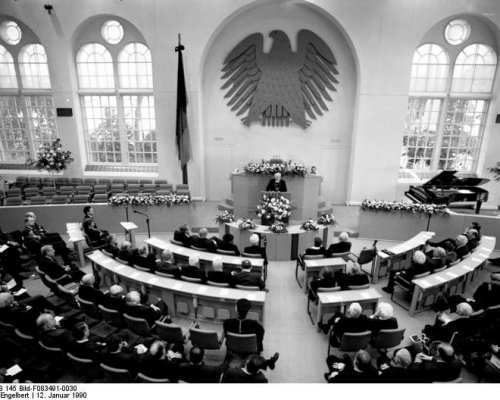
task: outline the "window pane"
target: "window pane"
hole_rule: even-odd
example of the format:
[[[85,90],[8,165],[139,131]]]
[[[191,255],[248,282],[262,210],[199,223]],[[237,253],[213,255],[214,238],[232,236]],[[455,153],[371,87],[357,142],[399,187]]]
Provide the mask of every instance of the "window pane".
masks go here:
[[[117,116],[116,96],[83,96],[82,100],[86,139],[90,163],[112,163],[121,162],[120,145],[120,139]]]
[[[96,43],[93,43],[82,46],[77,55],[77,71],[80,88],[87,89],[110,89],[115,87],[114,80],[113,64],[111,55],[105,47]]]
[[[457,57],[453,74],[452,92],[479,93],[489,93],[491,92],[497,64],[497,57],[495,52],[489,46],[478,44],[468,45]]]
[[[156,146],[155,119],[153,96],[137,95],[133,96],[123,96],[123,103],[125,119],[125,124],[127,132],[127,140],[129,157],[130,163],[150,163],[155,162],[151,156],[151,149]],[[147,157],[146,152],[150,154]]]
[[[49,89],[51,86],[46,55],[44,47],[39,44],[31,44],[23,47],[19,54],[19,66],[23,88],[45,89]]]
[[[118,66],[120,86],[122,88],[152,88],[152,68],[150,51],[147,47],[139,43],[132,43],[125,46],[120,52],[118,56]]]
[[[12,21],[3,21],[0,25],[0,36],[2,40],[11,45],[17,45],[21,40],[22,36],[22,32],[19,26],[16,22]]]
[[[45,145],[49,145],[57,139],[56,119],[51,96],[26,96],[25,99],[26,106],[28,113],[27,117],[33,142],[35,148]]]
[[[449,69],[449,59],[448,55],[442,47],[435,44],[426,44],[419,47],[414,54],[411,75],[410,92],[440,92],[445,91],[447,78]]]
[[[18,87],[15,69],[14,62],[11,54],[8,52],[6,48],[0,45],[0,88],[16,88]]]
[[[114,20],[109,20],[104,22],[101,28],[101,34],[104,40],[111,44],[118,44],[122,40],[124,35],[124,31],[122,25],[118,21]]]
[[[0,96],[0,161],[5,162],[15,162],[24,163],[30,156],[29,152],[28,137],[26,127],[23,118],[23,113],[20,96]]]
[[[436,134],[438,127],[438,122],[442,101],[438,99],[430,99],[410,98],[408,106],[408,111],[405,126],[405,132],[403,138],[403,144],[400,164],[400,168],[407,169],[429,170],[436,141]]]

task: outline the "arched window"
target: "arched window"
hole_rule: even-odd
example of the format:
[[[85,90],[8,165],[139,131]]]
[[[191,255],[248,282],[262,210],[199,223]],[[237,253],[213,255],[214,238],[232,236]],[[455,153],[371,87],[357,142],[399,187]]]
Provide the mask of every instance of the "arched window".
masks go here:
[[[138,32],[131,26],[116,20],[104,20],[100,25],[99,34],[99,42],[87,43],[77,50],[76,64],[81,98],[82,111],[85,127],[85,140],[87,144],[87,158],[90,165],[114,164],[139,166],[157,164],[156,130],[152,77],[152,66],[150,50],[144,43],[128,40],[124,38],[140,38]]]
[[[410,96],[403,140],[400,166],[402,170],[426,171],[436,173],[445,170],[455,170],[468,173],[472,173],[476,171],[488,107],[497,66],[497,57],[493,47],[483,43],[469,43],[473,39],[480,39],[481,33],[474,35],[474,23],[461,19],[451,21],[447,24],[444,34],[446,42],[445,47],[429,43],[419,46],[414,54],[410,85]],[[450,59],[448,54],[456,54],[455,59]]]
[[[5,20],[0,23],[0,162],[12,164],[24,164],[28,158],[33,158],[40,146],[51,143],[58,137],[56,123],[56,115],[52,97],[50,79],[47,56],[44,48],[30,30],[10,20]]]

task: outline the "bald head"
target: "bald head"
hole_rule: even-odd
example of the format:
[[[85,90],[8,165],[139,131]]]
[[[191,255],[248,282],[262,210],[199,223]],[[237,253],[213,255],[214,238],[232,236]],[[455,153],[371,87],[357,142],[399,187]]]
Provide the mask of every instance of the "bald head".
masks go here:
[[[140,304],[140,300],[141,298],[139,292],[135,291],[130,291],[126,296],[126,301],[127,305],[136,305]]]
[[[199,231],[199,237],[202,238],[207,238],[208,232],[209,231],[205,228],[201,228]]]

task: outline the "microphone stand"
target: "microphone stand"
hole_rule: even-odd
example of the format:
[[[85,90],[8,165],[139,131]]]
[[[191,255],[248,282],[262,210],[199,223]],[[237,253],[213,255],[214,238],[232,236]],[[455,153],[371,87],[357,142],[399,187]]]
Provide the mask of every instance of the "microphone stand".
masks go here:
[[[148,238],[151,238],[150,227],[150,221],[149,216],[145,213],[135,210],[134,209],[133,213],[139,214],[144,216],[146,219],[147,228],[148,232]]]
[[[126,219],[127,222],[129,222],[129,216],[128,203],[125,203]]]
[[[263,243],[265,252],[263,253],[267,255],[267,239],[266,235],[263,235]],[[265,259],[264,264],[264,282],[266,282],[267,278],[267,264]]]

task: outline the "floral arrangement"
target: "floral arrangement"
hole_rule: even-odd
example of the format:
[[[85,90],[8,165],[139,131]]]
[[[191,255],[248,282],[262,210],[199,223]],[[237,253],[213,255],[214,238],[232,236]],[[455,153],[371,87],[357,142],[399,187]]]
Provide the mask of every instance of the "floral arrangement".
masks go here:
[[[321,225],[335,225],[336,223],[336,221],[333,215],[324,213],[326,214],[322,214],[318,220],[317,223]]]
[[[498,162],[497,162],[495,166],[490,168],[487,168],[488,171],[494,175],[494,178],[492,178],[496,181],[500,181],[500,161]]]
[[[257,206],[256,213],[258,217],[262,219],[283,221],[283,220],[287,221],[291,214],[291,205],[289,200],[282,196],[275,196],[263,194]]]
[[[393,202],[385,201],[372,200],[364,199],[361,204],[361,208],[367,210],[371,210],[391,212],[398,211],[413,213],[419,213],[429,215],[441,214],[444,215],[448,214],[448,210],[446,205],[426,204],[413,203],[401,201],[391,201]]]
[[[71,156],[71,151],[63,151],[61,141],[59,138],[50,145],[40,145],[39,150],[35,159],[28,159],[26,163],[40,170],[52,172],[59,172],[65,170],[74,159]]]
[[[317,222],[317,221],[314,220],[310,218],[311,219],[309,219],[301,224],[301,228],[304,230],[309,231],[313,230],[315,231],[319,230],[319,226]]]
[[[163,195],[145,194],[133,195],[123,194],[111,196],[108,201],[109,204],[114,206],[123,205],[166,205],[168,206],[181,204],[187,204],[192,203],[188,195],[180,195],[173,193],[175,194]]]
[[[250,219],[242,219],[241,221],[240,219],[238,226],[240,230],[245,230],[254,229],[256,228],[256,224]]]
[[[286,224],[280,221],[276,221],[269,228],[271,232],[276,233],[285,233],[287,232],[287,228]]]
[[[234,214],[226,210],[227,211],[224,211],[220,214],[215,217],[216,222],[221,223],[233,222],[235,219]]]
[[[272,175],[278,172],[284,175],[292,175],[303,176],[307,174],[308,170],[304,164],[300,163],[292,162],[291,160],[287,163],[280,160],[274,159],[267,161],[263,160],[259,163],[249,163],[245,165],[244,169],[247,174],[264,175]]]

